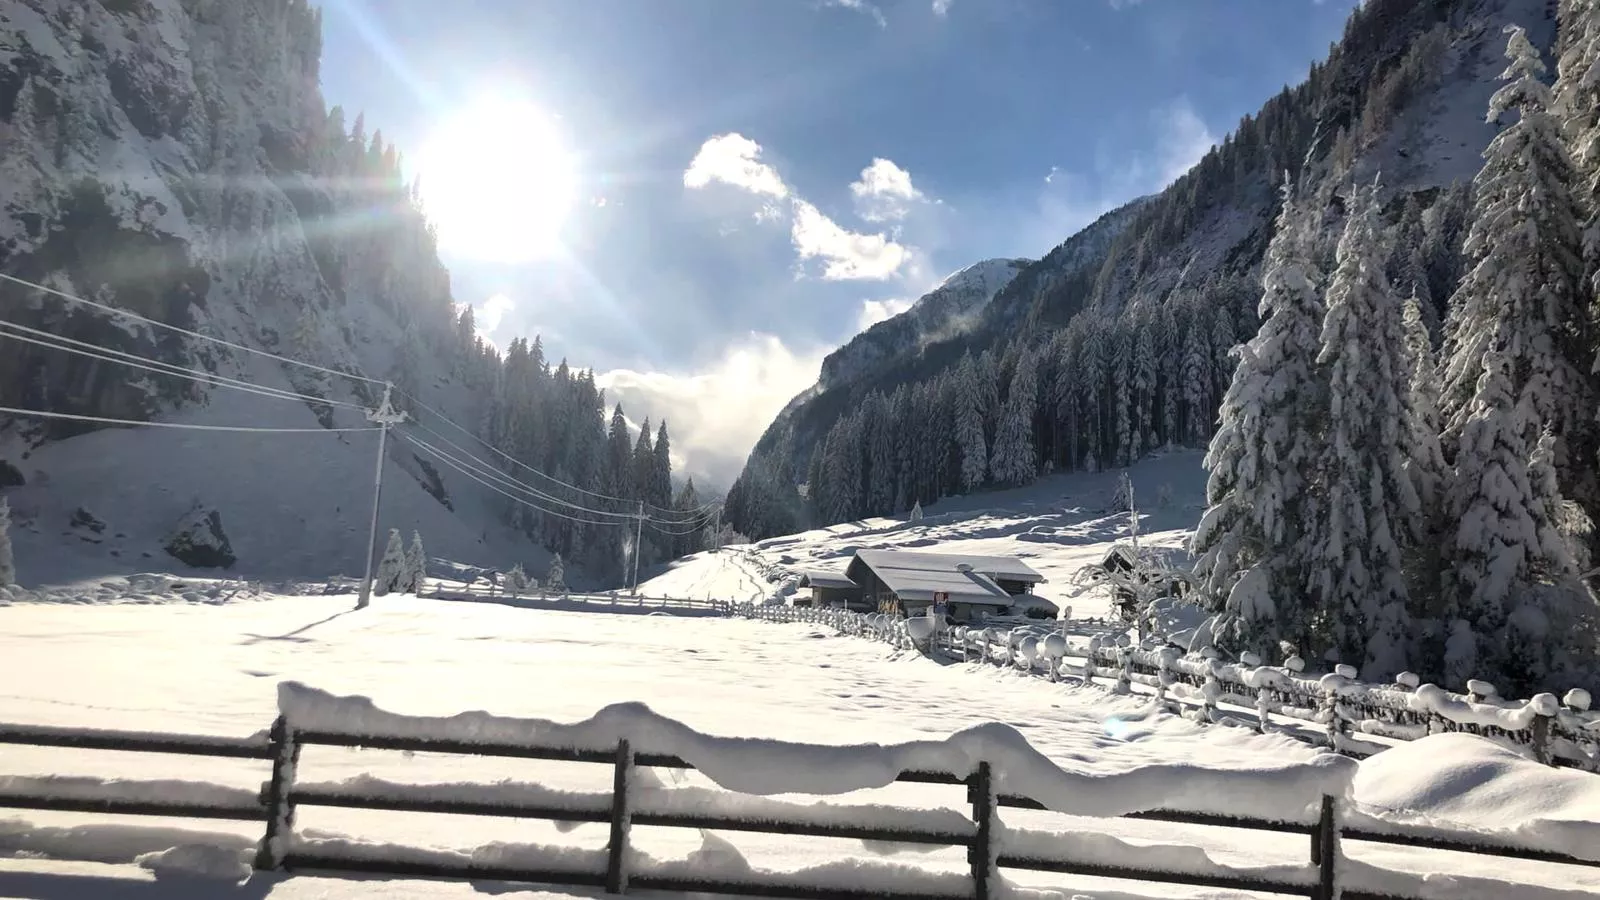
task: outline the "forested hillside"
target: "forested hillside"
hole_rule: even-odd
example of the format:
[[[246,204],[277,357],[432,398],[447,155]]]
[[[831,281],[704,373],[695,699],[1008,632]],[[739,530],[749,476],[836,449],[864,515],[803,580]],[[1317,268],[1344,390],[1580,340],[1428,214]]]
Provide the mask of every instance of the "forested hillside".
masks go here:
[[[0,487],[8,487],[25,579],[59,551],[88,556],[92,565],[176,565],[163,551],[184,523],[216,513],[241,572],[360,572],[371,500],[374,439],[335,430],[363,427],[387,380],[412,419],[388,445],[382,525],[421,532],[432,553],[481,564],[546,570],[549,551],[582,560],[570,580],[595,586],[621,583],[643,502],[648,560],[689,546],[701,516],[674,514],[666,425],[632,437],[585,371],[544,360],[537,338],[499,350],[479,338],[470,307],[456,296],[398,149],[360,115],[326,106],[320,92],[321,12],[303,0],[75,2],[25,0],[0,7],[0,273],[18,280],[0,283],[0,407],[38,411],[49,417],[0,415]],[[222,431],[106,428],[107,423],[74,417],[262,430],[247,438]]]
[[[969,330],[882,361],[864,378],[831,380],[793,402],[762,439],[728,496],[730,518],[741,532],[760,537],[860,516],[897,512],[944,496],[1027,482],[1044,471],[1124,465],[1157,447],[1207,445],[1235,362],[1229,350],[1259,327],[1260,263],[1273,229],[1284,172],[1294,172],[1330,204],[1330,225],[1316,236],[1317,254],[1331,259],[1345,194],[1321,188],[1383,174],[1382,209],[1386,273],[1404,292],[1416,291],[1425,321],[1436,339],[1462,266],[1461,247],[1479,153],[1495,132],[1482,115],[1501,68],[1502,27],[1520,21],[1545,45],[1555,32],[1545,0],[1374,0],[1354,10],[1342,38],[1302,84],[1274,96],[1166,191],[1116,210],[1019,273],[983,309]]]

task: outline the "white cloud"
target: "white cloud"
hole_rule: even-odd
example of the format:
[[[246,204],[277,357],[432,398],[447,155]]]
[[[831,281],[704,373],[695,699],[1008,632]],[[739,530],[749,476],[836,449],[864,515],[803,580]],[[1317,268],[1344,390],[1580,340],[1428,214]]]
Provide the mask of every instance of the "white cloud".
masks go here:
[[[871,16],[880,28],[887,28],[887,21],[882,11],[875,5],[867,0],[829,0],[828,5],[848,9]]]
[[[706,140],[684,173],[683,182],[686,187],[694,189],[703,188],[714,182],[721,182],[758,194],[781,199],[789,195],[789,189],[773,167],[759,160],[762,149],[758,143],[737,133],[726,133]]]
[[[882,233],[861,234],[840,226],[811,203],[795,195],[773,167],[761,161],[762,145],[735,132],[706,139],[684,174],[684,185],[694,190],[717,182],[725,183],[767,198],[755,215],[757,222],[770,223],[789,216],[792,243],[800,260],[819,259],[825,261],[824,280],[883,280],[894,277],[911,258],[911,250]],[[911,183],[910,174],[887,159],[874,159],[851,188],[858,204],[869,204],[871,211],[903,216],[909,203],[924,197]],[[881,221],[863,213],[869,221]]]
[[[840,226],[807,201],[795,197],[793,201],[794,213],[791,235],[794,246],[801,259],[820,258],[826,263],[823,275],[826,280],[883,280],[894,276],[909,257],[908,249],[881,233],[863,234],[852,232]]]
[[[857,328],[858,332],[867,330],[873,325],[886,320],[906,311],[914,304],[913,300],[901,298],[891,298],[882,300],[865,300],[858,319]]]
[[[1160,130],[1159,144],[1160,166],[1160,187],[1164,187],[1185,173],[1202,159],[1219,140],[1209,129],[1186,98],[1181,99],[1155,112],[1154,116]]]
[[[798,355],[772,334],[749,334],[745,340],[730,347],[718,361],[694,374],[614,370],[597,375],[597,384],[606,389],[609,401],[620,401],[633,419],[666,420],[675,454],[681,454],[687,473],[726,488],[738,473],[755,442],[780,410],[797,394],[816,383],[826,348]]]
[[[947,15],[953,0],[933,0],[932,6],[932,10],[935,16],[943,17]]]
[[[876,222],[901,219],[906,216],[912,203],[924,199],[923,193],[914,187],[909,172],[888,159],[874,158],[871,164],[863,169],[858,180],[850,185],[858,213],[865,221]]]
[[[1108,0],[1110,7],[1115,10],[1120,10],[1140,5],[1144,0]]]
[[[514,302],[504,294],[495,294],[488,298],[483,305],[476,308],[474,312],[475,323],[480,331],[486,333],[492,333],[497,330],[506,313],[515,308]]]

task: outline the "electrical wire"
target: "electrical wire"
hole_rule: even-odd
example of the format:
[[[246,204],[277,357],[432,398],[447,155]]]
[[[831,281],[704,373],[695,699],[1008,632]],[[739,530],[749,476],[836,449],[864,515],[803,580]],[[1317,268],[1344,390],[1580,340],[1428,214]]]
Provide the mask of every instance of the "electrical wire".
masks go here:
[[[489,463],[466,451],[461,451],[467,460],[449,454],[414,436],[407,436],[407,439],[436,455],[449,459],[459,465],[472,469],[481,475],[499,482],[503,486],[529,494],[538,499],[559,504],[578,511],[630,521],[640,518],[637,513],[625,513],[596,509],[572,503],[545,493],[496,469]]]
[[[634,522],[630,520],[609,521],[597,521],[569,515],[544,508],[535,503],[516,496],[492,484],[453,462],[450,458],[425,446],[411,435],[397,434],[397,438],[416,445],[421,449],[436,456],[441,462],[474,481],[518,503],[535,508],[546,514],[571,521],[598,526],[617,527],[631,527]]]
[[[119,364],[167,376],[183,378],[209,385],[228,388],[268,397],[363,410],[360,405],[343,401],[322,398],[258,384],[133,354],[64,337],[4,320],[0,320],[0,338],[6,338],[95,359]],[[8,329],[20,330],[26,334],[9,333]],[[42,336],[29,338],[29,334]]]
[[[142,421],[5,407],[0,407],[0,414],[37,418],[55,419],[140,427],[158,427],[209,431],[263,433],[341,433],[375,431],[377,426],[333,428],[290,428],[255,426],[232,426],[152,421]]]
[[[383,385],[385,381],[304,362],[200,333],[139,315],[133,312],[82,298],[53,288],[0,272],[0,280],[6,281],[111,314],[210,342],[236,350],[265,357],[311,370],[377,385]]]
[[[561,480],[519,460],[506,453],[478,435],[451,420],[413,395],[397,388],[396,392],[410,399],[421,409],[428,412],[508,461],[540,477],[581,494],[599,499],[635,505],[640,501],[634,499],[619,497],[585,489]],[[691,510],[673,510],[646,503],[646,508],[667,513],[694,512],[702,511],[716,505],[714,501]],[[417,425],[462,452],[468,452],[418,421]]]

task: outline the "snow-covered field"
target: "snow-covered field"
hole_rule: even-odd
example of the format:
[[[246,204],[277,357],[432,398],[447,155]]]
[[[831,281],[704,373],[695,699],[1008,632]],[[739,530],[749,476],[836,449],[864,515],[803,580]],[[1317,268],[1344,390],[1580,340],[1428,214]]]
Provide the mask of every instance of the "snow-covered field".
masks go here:
[[[769,596],[779,585],[766,581],[749,556],[783,572],[811,568],[842,570],[857,549],[897,549],[1020,557],[1048,580],[1036,592],[1059,606],[1071,606],[1075,617],[1105,616],[1110,598],[1102,590],[1079,594],[1070,579],[1083,566],[1100,562],[1113,544],[1130,536],[1130,516],[1117,499],[1121,470],[1096,473],[1073,473],[1047,477],[1026,488],[947,499],[926,507],[921,522],[909,522],[905,517],[865,519],[732,548],[732,553],[701,553],[676,562],[639,587],[648,596],[693,596],[746,601]],[[1178,559],[1184,558],[1183,549],[1204,507],[1205,476],[1199,451],[1179,450],[1141,461],[1128,470],[1134,488],[1141,547]]]
[[[467,709],[560,721],[583,720],[607,704],[635,700],[708,734],[840,744],[926,740],[999,719],[1064,768],[1094,775],[1170,763],[1237,770],[1278,768],[1312,758],[1316,751],[1293,740],[1149,715],[1139,702],[974,666],[947,666],[810,626],[715,619],[563,612],[388,597],[354,613],[350,597],[271,597],[247,601],[96,606],[24,603],[0,608],[0,721],[243,736],[263,730],[275,715],[278,682],[292,679],[333,693],[366,695],[386,710],[417,715],[450,715]],[[258,826],[0,810],[0,876],[0,897],[152,896],[450,896],[511,887],[294,877],[235,889],[215,882],[155,881],[134,857],[188,843],[238,848],[260,836]],[[1592,841],[1600,814],[1600,779],[1469,749],[1417,744],[1361,764],[1356,800],[1469,827],[1525,827],[1566,843]],[[597,766],[318,748],[305,751],[299,779],[333,783],[365,774],[407,783],[530,781],[565,789],[606,790],[611,772]],[[1359,862],[1433,875],[1429,897],[1575,896],[1600,890],[1600,870],[1349,843],[1346,853]],[[471,848],[497,840],[601,848],[606,828],[431,815],[308,809],[299,818],[302,834],[348,834],[407,846]],[[254,790],[265,779],[265,764],[0,745],[0,777],[58,775],[198,780]],[[854,841],[638,829],[637,846],[662,860],[732,847],[760,868],[789,869],[852,858],[883,861],[885,849]],[[1217,861],[1230,865],[1305,864],[1305,838],[1131,821],[1095,821],[1088,830],[1145,842],[1205,845]],[[1019,879],[1025,884],[1069,889],[1084,896],[1225,897],[1235,893],[1042,876]],[[959,789],[897,784],[839,799],[963,807]],[[912,852],[903,849],[889,860],[958,872],[965,862],[958,851]],[[1007,811],[1006,822],[1064,831],[1076,820]],[[1550,889],[1532,893],[1494,879],[1524,880]],[[175,835],[155,828],[177,828],[212,836]]]

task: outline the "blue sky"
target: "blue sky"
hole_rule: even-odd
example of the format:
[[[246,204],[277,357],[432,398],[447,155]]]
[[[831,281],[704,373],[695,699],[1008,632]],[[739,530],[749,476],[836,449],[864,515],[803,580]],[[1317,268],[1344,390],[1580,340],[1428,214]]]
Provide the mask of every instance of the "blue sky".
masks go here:
[[[324,92],[400,147],[434,192],[455,191],[438,206],[457,301],[475,305],[487,337],[502,345],[518,335],[542,334],[550,356],[595,369],[634,419],[667,416],[686,470],[726,484],[776,409],[813,381],[822,356],[872,321],[902,308],[955,269],[994,256],[1039,256],[1107,209],[1165,185],[1283,85],[1296,83],[1339,35],[1352,0],[505,0],[324,0]],[[566,162],[556,166],[532,139],[455,125],[460,112],[512,98],[502,119],[549,118]],[[552,167],[571,173],[571,204],[557,223],[528,212],[545,202],[517,188]],[[532,259],[485,258],[474,233],[541,245]],[[499,146],[489,162],[424,152],[452,134],[469,147]],[[474,172],[466,187],[444,187],[452,168]]]

